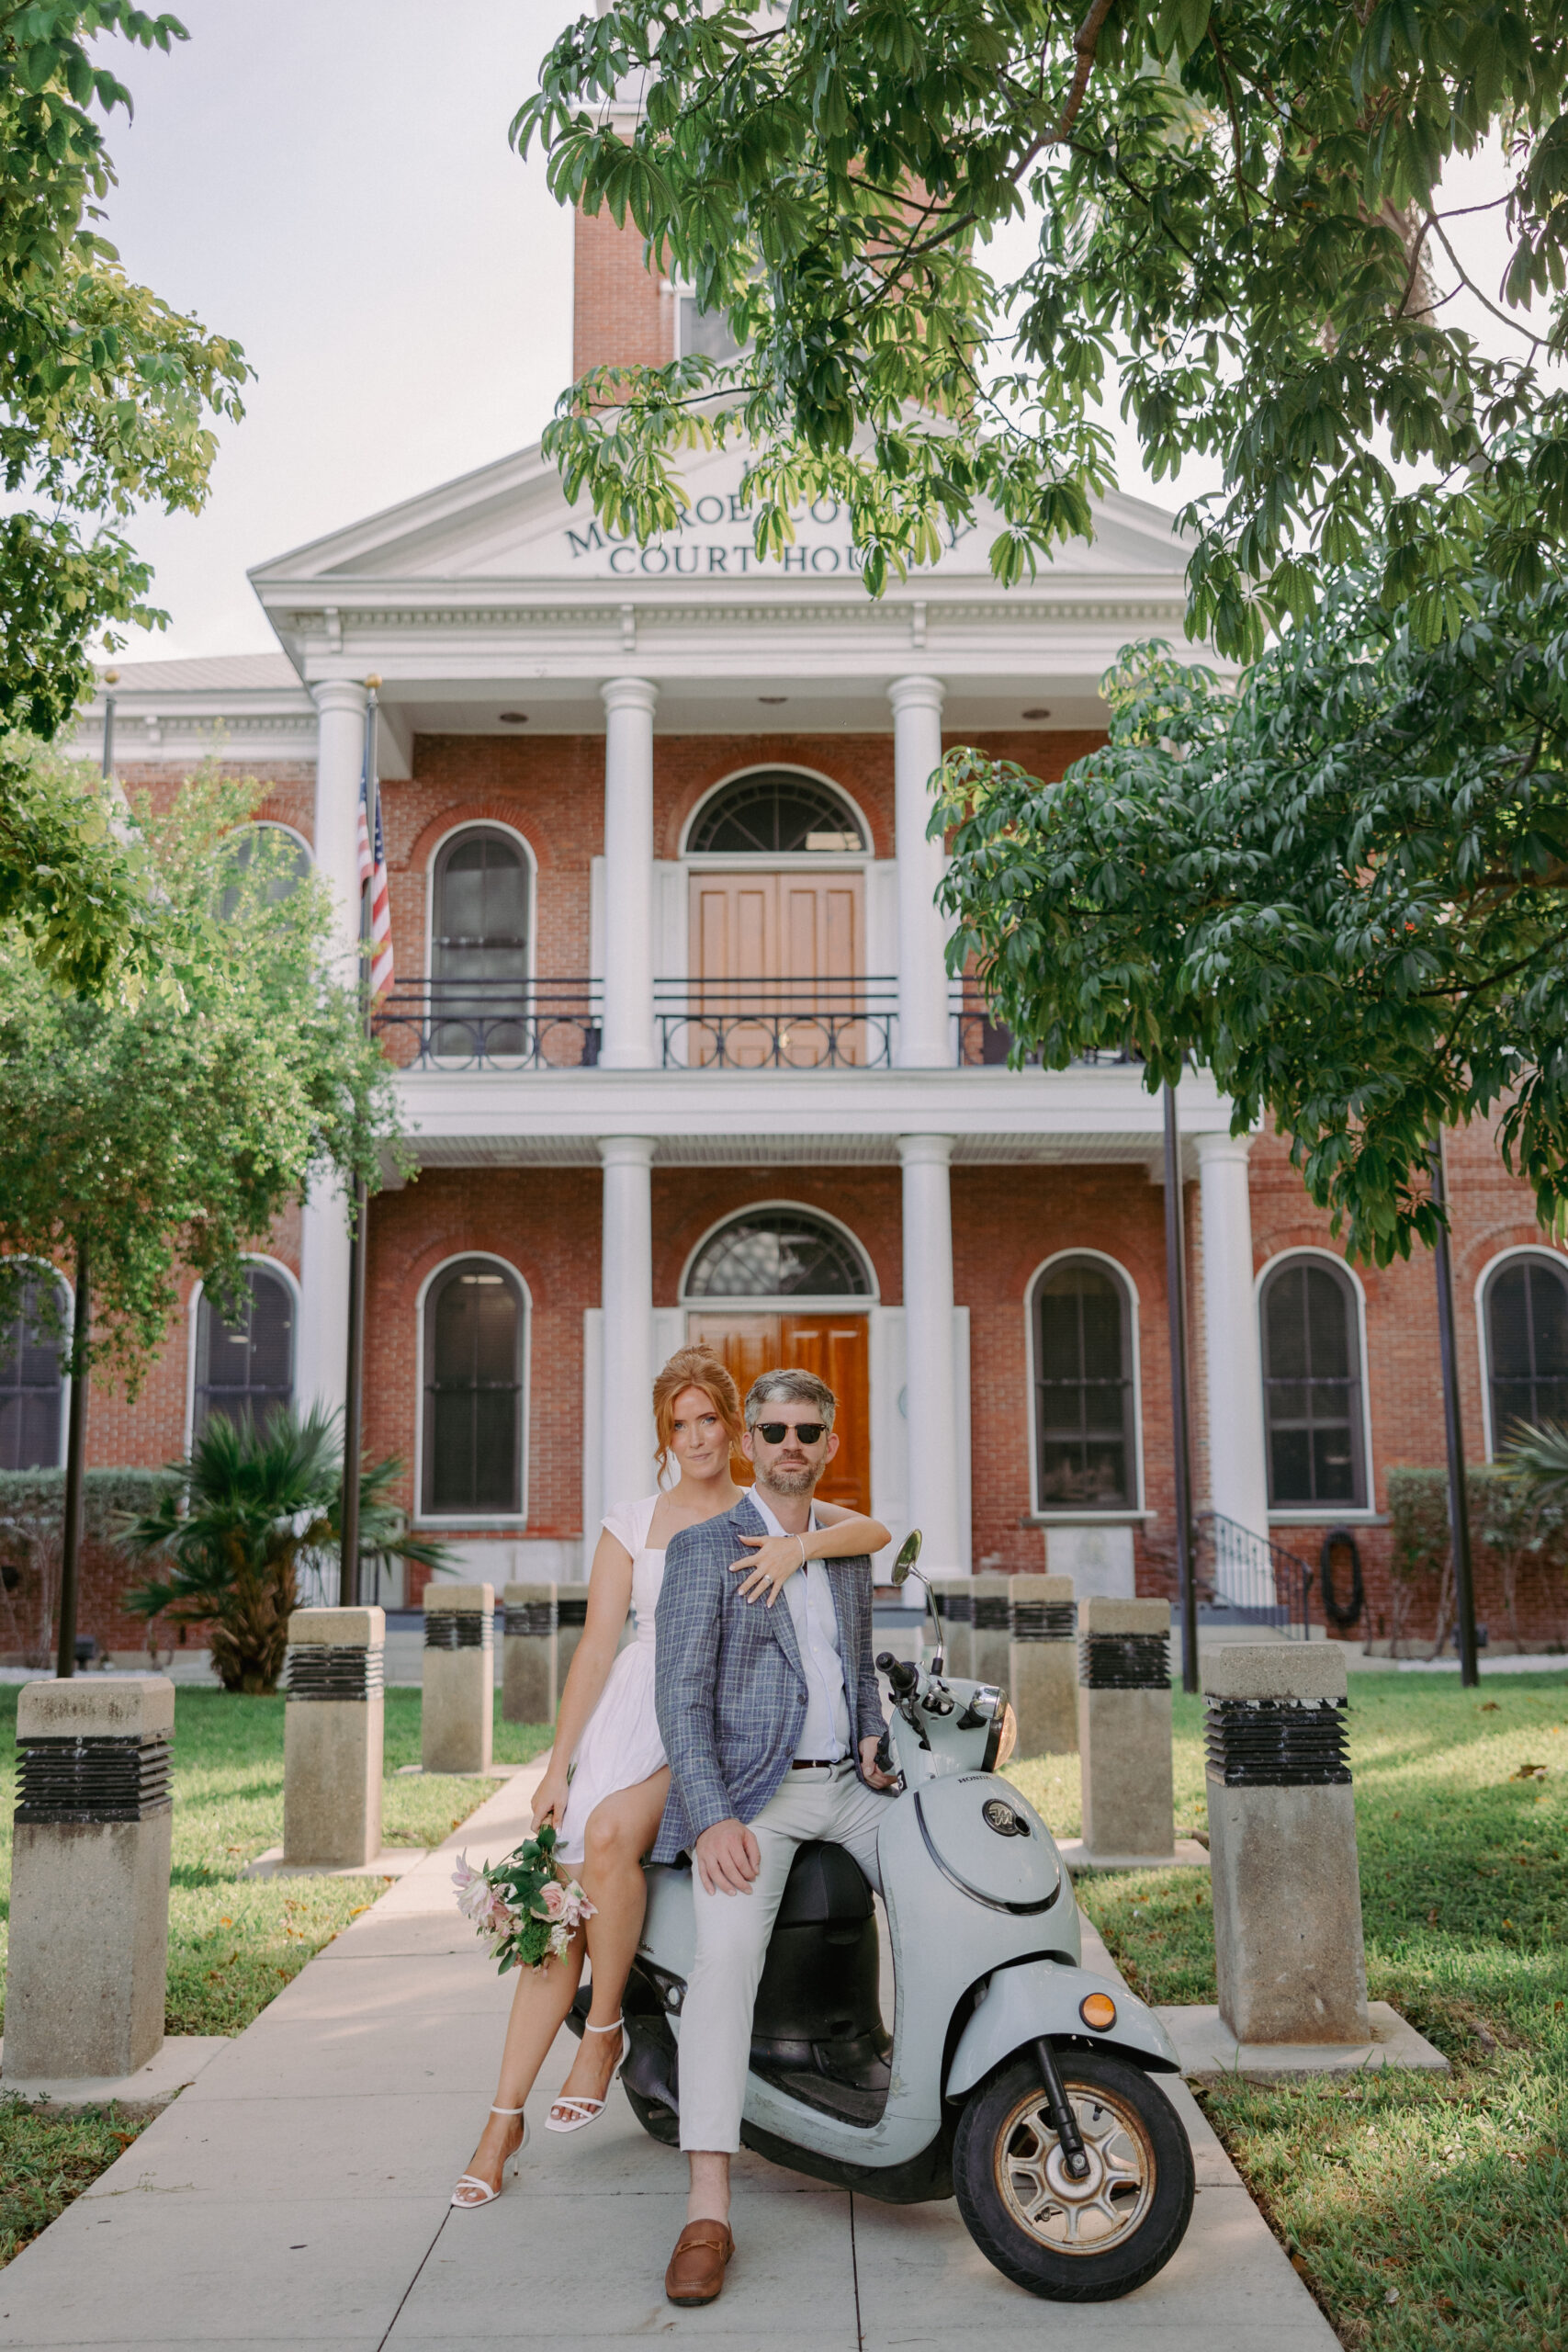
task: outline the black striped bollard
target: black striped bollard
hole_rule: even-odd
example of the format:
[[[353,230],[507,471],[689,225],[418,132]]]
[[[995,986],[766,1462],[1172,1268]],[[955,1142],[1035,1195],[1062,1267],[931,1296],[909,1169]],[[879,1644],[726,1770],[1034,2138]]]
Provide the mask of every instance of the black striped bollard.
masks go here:
[[[1077,1713],[1083,1815],[1083,1861],[1098,1867],[1156,1866],[1176,1860],[1172,1766],[1172,1709],[1169,1669],[1169,1602],[1089,1596],[1079,1606]]]
[[[502,1588],[502,1717],[507,1723],[553,1723],[558,1706],[557,1650],[558,1643],[557,1587],[554,1582],[513,1583]]]
[[[1346,1747],[1347,1670],[1336,1645],[1220,1645],[1204,1659],[1206,1773],[1219,2008],[1222,2020],[1241,2044],[1359,2044],[1370,2038],[1353,1793]]]
[[[982,1683],[1005,1688],[1009,1678],[1012,1577],[987,1573],[973,1576],[969,1580],[972,1611],[969,1674]]]
[[[488,1772],[492,1758],[493,1704],[493,1588],[490,1583],[468,1584],[435,1582],[424,1592],[424,1641],[422,1707],[422,1756],[426,1771],[476,1774]]]
[[[1008,1689],[1018,1724],[1018,1753],[1022,1756],[1071,1753],[1077,1749],[1076,1611],[1071,1577],[1020,1573],[1011,1578],[1012,1600]]]
[[[587,1611],[587,1590],[585,1585],[570,1589],[557,1586],[558,1629],[557,1646],[557,1681],[558,1703],[585,1625]]]
[[[380,1608],[300,1608],[289,1616],[285,1738],[284,1866],[365,1867],[382,1852],[385,1613]]]
[[[175,1691],[166,1677],[91,1677],[24,1684],[18,1698],[16,1735],[20,1754],[13,1847],[3,2074],[5,2085],[131,2075],[155,2055],[164,2041],[172,1826],[169,1772]]]
[[[933,1605],[942,1625],[945,1672],[955,1677],[968,1678],[972,1672],[970,1655],[972,1646],[972,1577],[933,1579],[930,1587]]]

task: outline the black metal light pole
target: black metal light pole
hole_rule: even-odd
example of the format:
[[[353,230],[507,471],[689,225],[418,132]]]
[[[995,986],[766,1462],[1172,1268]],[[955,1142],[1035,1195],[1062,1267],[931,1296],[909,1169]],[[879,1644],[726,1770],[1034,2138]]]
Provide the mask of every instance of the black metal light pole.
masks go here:
[[[349,1268],[348,1329],[344,1406],[343,1513],[340,1535],[340,1607],[358,1607],[360,1595],[360,1468],[363,1442],[363,1395],[367,1187],[362,1176],[353,1185]],[[378,784],[377,766],[378,677],[367,678],[364,764],[366,822],[371,851],[372,873],[360,884],[360,987],[363,1018],[367,1036],[371,1028],[370,955],[375,851],[378,819]]]
[[[68,1679],[74,1675],[80,1558],[84,1515],[84,1473],[89,1378],[86,1352],[90,1317],[89,1286],[90,1266],[88,1245],[82,1239],[77,1246],[72,1350],[73,1364],[67,1434],[56,1675]]]
[[[1192,1539],[1191,1487],[1186,1289],[1179,1139],[1176,1089],[1168,1083],[1164,1088],[1164,1148],[1165,1222],[1179,1585],[1182,1629],[1182,1689],[1190,1694],[1199,1691],[1197,1604]]]
[[[89,1378],[87,1350],[90,1323],[90,1256],[85,1239],[77,1240],[72,1349],[72,1374],[68,1422],[62,1540],[62,1574],[58,1627],[57,1676],[70,1679],[75,1673],[75,1645],[85,1498],[84,1476]],[[101,771],[105,781],[112,775],[116,698],[112,691],[106,693]],[[111,689],[119,682],[118,670],[104,673],[105,686]]]
[[[1456,1611],[1461,1687],[1477,1688],[1479,1679],[1470,1522],[1458,1372],[1450,1240],[1447,1222],[1440,1222],[1434,1249],[1446,1441],[1450,1530],[1454,1569]],[[1446,1208],[1446,1173],[1441,1133],[1430,1154],[1432,1200],[1439,1211]]]

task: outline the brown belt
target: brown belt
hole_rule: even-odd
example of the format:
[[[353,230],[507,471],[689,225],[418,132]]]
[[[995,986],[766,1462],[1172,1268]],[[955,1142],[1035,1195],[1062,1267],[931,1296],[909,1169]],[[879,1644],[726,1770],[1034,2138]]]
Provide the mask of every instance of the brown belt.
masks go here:
[[[836,1770],[839,1764],[850,1761],[847,1757],[840,1759],[819,1758],[795,1758],[788,1769],[793,1770]]]

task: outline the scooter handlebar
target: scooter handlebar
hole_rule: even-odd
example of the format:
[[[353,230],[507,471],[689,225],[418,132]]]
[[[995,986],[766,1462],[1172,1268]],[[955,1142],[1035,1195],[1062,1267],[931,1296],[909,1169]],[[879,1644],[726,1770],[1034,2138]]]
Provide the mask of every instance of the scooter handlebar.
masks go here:
[[[913,1662],[897,1660],[891,1653],[886,1652],[877,1656],[875,1662],[878,1669],[886,1675],[895,1698],[899,1701],[908,1698],[918,1685],[919,1669]]]

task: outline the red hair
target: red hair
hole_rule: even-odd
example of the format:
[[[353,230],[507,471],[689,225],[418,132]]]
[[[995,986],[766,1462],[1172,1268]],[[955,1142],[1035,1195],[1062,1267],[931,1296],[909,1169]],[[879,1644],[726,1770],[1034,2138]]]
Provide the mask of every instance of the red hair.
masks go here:
[[[723,1363],[705,1346],[692,1345],[676,1351],[660,1371],[653,1385],[652,1400],[658,1443],[656,1458],[660,1484],[668,1464],[672,1442],[675,1403],[683,1391],[694,1387],[706,1396],[728,1434],[732,1449],[738,1448],[743,1427],[740,1400],[736,1382]]]

